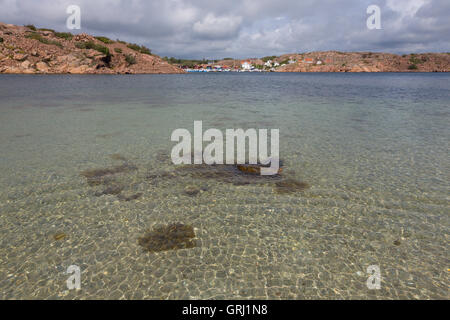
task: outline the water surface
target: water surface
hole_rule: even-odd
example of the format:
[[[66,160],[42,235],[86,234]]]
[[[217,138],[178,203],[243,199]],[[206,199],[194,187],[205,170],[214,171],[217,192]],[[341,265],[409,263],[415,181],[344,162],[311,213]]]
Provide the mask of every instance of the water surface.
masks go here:
[[[0,83],[0,299],[32,299],[139,298],[152,299],[327,299],[422,298],[448,299],[449,173],[450,76],[446,74],[233,74],[59,76],[1,75]],[[308,183],[309,189],[290,193],[279,193],[274,183],[234,183],[213,172],[196,174],[196,169],[180,170],[170,160],[172,130],[185,127],[193,133],[193,120],[203,120],[203,128],[280,128],[280,156],[283,161],[283,178]],[[183,223],[195,229],[195,247],[147,253],[138,242],[148,229],[172,223]],[[128,169],[108,176],[104,184],[91,184],[81,173],[86,170],[119,167],[123,165]],[[65,273],[70,264],[81,267],[81,290],[67,290]],[[382,278],[380,290],[369,290],[366,285],[369,265],[379,265]]]

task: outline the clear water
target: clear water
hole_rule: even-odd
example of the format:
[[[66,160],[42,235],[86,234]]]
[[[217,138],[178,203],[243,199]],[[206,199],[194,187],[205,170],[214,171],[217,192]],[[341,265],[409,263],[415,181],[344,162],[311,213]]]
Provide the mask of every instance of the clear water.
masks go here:
[[[34,299],[136,298],[155,299],[299,299],[448,298],[449,262],[450,74],[277,74],[218,74],[95,76],[40,76],[2,75],[0,82],[0,299]],[[310,187],[304,191],[284,194],[276,193],[273,184],[235,184],[212,177],[183,175],[170,161],[170,133],[177,128],[186,128],[192,132],[194,120],[203,120],[203,128],[280,128],[280,157],[284,160],[283,176],[308,183]],[[153,226],[175,222],[193,225],[196,235],[196,248],[147,253],[137,242]],[[112,175],[126,196],[143,193],[137,200],[123,201],[113,194],[101,194],[104,186],[91,186],[81,174],[83,170],[114,167],[123,163],[109,156],[118,153],[138,169]],[[366,269],[371,265],[379,265],[382,279],[380,290],[368,290]],[[68,290],[66,270],[72,264],[81,268],[81,290]],[[202,190],[192,197],[184,192],[187,186]],[[55,240],[58,233],[66,236]]]

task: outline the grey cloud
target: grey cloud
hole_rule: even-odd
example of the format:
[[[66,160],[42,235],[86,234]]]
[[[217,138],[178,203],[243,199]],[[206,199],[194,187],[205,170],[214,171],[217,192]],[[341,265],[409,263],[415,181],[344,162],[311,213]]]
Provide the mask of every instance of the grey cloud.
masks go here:
[[[242,17],[238,16],[227,16],[217,17],[213,14],[209,13],[200,21],[195,22],[192,29],[193,29],[195,35],[199,36],[200,38],[213,40],[216,39],[225,39],[230,38],[237,37],[242,21]]]
[[[99,0],[95,1],[85,0],[70,1],[62,0],[0,0],[0,21],[9,23],[22,24],[32,23],[38,26],[65,30],[66,8],[69,4],[78,4],[82,11],[82,32],[111,37],[144,44],[158,54],[188,58],[221,58],[227,56],[239,58],[318,50],[363,51],[384,51],[400,53],[418,51],[426,52],[439,51],[450,52],[450,23],[448,17],[450,10],[450,1],[446,0],[286,0],[214,0]],[[371,3],[381,7],[382,30],[368,30],[366,26],[366,9]]]

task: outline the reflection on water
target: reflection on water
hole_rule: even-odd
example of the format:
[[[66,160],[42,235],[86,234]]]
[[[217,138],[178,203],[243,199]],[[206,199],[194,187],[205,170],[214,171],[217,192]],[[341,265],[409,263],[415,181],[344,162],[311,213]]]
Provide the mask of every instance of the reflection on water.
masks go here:
[[[207,74],[116,76],[0,76],[0,220],[0,298],[56,298],[212,299],[249,298],[253,299],[358,298],[448,298],[449,174],[449,76],[444,74]],[[223,165],[172,165],[170,133],[179,127],[193,131],[193,120],[203,120],[203,128],[280,128],[280,156],[283,160],[281,173],[270,178],[252,174],[254,169]],[[67,291],[65,271],[72,264],[81,268],[81,291]],[[382,277],[381,290],[369,290],[366,285],[369,265],[379,265]]]

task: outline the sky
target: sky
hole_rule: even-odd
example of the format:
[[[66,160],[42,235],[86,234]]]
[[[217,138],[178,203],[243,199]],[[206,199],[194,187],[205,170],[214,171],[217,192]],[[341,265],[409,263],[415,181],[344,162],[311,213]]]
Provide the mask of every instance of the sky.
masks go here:
[[[32,24],[36,26],[77,33],[86,33],[145,45],[160,56],[173,56],[178,58],[217,59],[228,57],[237,58],[247,58],[281,54],[331,50],[346,51],[370,51],[400,53],[427,52],[450,52],[450,0],[262,0],[79,0],[0,0],[0,22],[22,25]],[[78,5],[80,9],[81,30],[68,30],[66,26],[67,15],[66,10],[69,5]],[[366,21],[373,13],[367,13],[367,9],[371,4],[380,7],[381,29],[368,29]]]

